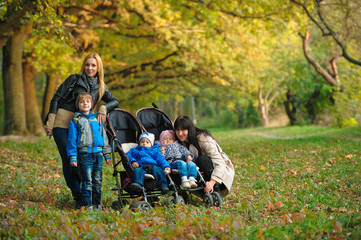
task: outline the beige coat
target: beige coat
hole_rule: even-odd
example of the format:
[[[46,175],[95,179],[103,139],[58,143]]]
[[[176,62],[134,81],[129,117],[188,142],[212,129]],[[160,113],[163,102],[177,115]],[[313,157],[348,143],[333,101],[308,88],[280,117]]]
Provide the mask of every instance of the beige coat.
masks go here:
[[[224,196],[228,194],[231,188],[234,178],[235,171],[232,163],[226,153],[224,153],[218,143],[211,137],[200,133],[197,137],[199,146],[202,150],[202,155],[206,156],[212,159],[214,169],[212,173],[211,179],[215,180],[219,184],[223,183],[226,187],[228,191],[222,192]],[[195,158],[199,155],[197,149],[193,145],[189,145],[189,150],[194,154]]]

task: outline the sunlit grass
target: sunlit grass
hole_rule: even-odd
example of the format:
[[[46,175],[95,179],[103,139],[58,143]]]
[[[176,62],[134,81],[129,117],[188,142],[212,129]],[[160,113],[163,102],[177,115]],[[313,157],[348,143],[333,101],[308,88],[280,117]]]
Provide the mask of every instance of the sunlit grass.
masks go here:
[[[270,238],[275,239],[331,238],[342,239],[346,238],[355,239],[361,238],[361,178],[360,174],[361,164],[361,131],[357,128],[340,129],[312,126],[262,129],[264,128],[211,131],[232,161],[236,170],[236,174],[232,191],[226,198],[223,208],[205,208],[198,197],[191,198],[191,205],[168,207],[164,206],[165,199],[161,199],[159,206],[148,212],[133,212],[128,209],[117,211],[110,210],[111,203],[116,199],[116,192],[110,190],[116,186],[111,166],[105,166],[103,174],[103,199],[104,210],[91,212],[73,210],[70,192],[66,187],[62,174],[61,161],[53,141],[43,138],[31,143],[6,142],[1,144],[0,150],[0,233],[2,238],[65,238],[78,237],[90,239],[109,238],[113,239],[130,238],[168,238],[183,239],[200,238],[233,239],[237,238],[246,239]]]

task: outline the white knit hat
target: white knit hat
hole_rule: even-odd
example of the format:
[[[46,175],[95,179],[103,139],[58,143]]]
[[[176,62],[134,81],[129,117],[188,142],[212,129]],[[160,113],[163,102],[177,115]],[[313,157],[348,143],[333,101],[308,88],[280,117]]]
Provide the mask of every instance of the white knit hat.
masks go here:
[[[141,134],[139,138],[139,143],[142,138],[146,138],[150,141],[152,146],[153,146],[154,142],[155,136],[154,134],[147,132],[145,132]]]

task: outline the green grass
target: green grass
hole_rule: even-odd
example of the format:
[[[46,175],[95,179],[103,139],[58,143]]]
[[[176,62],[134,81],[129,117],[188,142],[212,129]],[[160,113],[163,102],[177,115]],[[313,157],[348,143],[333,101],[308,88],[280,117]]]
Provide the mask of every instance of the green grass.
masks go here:
[[[103,181],[103,202],[105,209],[101,211],[87,212],[83,210],[73,210],[70,192],[66,187],[61,170],[61,161],[53,141],[42,137],[33,143],[8,141],[0,144],[0,236],[5,239],[22,238],[28,239],[45,238],[58,239],[79,238],[89,239],[156,238],[181,239],[305,239],[361,239],[361,174],[361,130],[357,128],[338,129],[325,127],[306,126],[304,127],[260,128],[240,130],[212,130],[213,134],[230,157],[236,170],[232,192],[226,197],[222,208],[205,208],[197,197],[192,197],[190,205],[167,207],[163,205],[165,199],[161,199],[159,206],[148,212],[134,212],[128,209],[113,211],[110,207],[117,195],[110,190],[115,186],[115,180],[112,176],[112,166],[105,167]]]

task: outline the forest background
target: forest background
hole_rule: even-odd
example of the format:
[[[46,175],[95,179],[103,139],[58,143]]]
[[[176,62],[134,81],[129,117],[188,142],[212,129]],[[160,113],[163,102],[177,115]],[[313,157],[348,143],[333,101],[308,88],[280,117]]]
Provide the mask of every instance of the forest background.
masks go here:
[[[293,0],[201,1],[170,0],[66,1],[62,0],[48,1],[11,0],[0,2],[0,45],[2,49],[2,77],[0,95],[0,127],[3,135],[45,135],[42,122],[49,108],[50,101],[57,87],[71,74],[79,72],[83,58],[91,52],[98,52],[103,60],[106,85],[120,101],[120,107],[133,113],[141,107],[150,107],[154,101],[173,118],[181,114],[191,115],[203,127],[224,127],[241,128],[258,126],[322,124],[341,127],[358,125],[361,121],[360,111],[361,41],[361,1],[332,0],[314,1]]]

